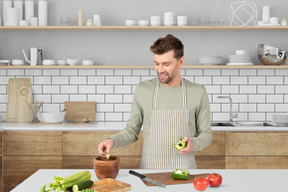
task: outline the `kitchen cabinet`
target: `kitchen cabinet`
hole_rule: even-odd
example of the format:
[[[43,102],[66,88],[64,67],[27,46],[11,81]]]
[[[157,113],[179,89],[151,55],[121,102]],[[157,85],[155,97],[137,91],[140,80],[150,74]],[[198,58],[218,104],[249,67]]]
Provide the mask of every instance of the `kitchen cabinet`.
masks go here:
[[[225,150],[225,168],[230,169],[288,169],[288,132],[226,132]]]

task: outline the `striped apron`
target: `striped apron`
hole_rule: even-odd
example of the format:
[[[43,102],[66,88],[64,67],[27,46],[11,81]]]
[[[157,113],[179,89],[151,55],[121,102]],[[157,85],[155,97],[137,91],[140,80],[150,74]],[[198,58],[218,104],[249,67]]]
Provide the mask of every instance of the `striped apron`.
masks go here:
[[[182,84],[183,109],[176,109],[162,110],[156,109],[157,103],[157,97],[160,83],[158,79],[157,85],[154,92],[152,110],[150,114],[151,116],[151,125],[149,130],[148,135],[144,141],[141,164],[141,168],[146,169],[195,169],[197,168],[193,152],[189,153],[191,154],[183,155],[179,154],[177,149],[173,145],[173,143],[178,143],[179,136],[187,137],[191,137],[192,135],[190,130],[188,126],[189,120],[189,111],[187,107],[186,88],[182,78],[181,82]]]

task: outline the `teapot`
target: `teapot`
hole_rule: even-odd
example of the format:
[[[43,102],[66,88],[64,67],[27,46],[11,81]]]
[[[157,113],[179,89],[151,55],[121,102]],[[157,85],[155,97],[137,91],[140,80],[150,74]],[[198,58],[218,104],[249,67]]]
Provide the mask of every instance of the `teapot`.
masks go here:
[[[41,49],[35,48],[31,48],[29,49],[30,61],[27,57],[25,53],[24,49],[22,50],[25,58],[26,63],[31,65],[32,66],[36,66],[38,63],[39,57],[39,53],[42,61],[42,55],[43,51]]]

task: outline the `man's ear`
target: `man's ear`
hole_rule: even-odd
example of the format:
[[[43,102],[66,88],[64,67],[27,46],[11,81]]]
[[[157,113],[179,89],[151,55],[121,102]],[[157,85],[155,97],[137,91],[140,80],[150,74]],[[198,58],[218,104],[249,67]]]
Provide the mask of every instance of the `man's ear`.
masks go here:
[[[179,63],[180,67],[184,64],[184,57],[183,56],[179,59]]]

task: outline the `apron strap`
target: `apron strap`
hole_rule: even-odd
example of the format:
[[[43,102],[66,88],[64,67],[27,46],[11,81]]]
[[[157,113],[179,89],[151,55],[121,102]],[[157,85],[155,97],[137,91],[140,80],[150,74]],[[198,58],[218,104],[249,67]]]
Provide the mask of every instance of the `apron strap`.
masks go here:
[[[183,104],[182,102],[183,109],[186,109],[187,107],[187,97],[186,88],[184,80],[184,78],[181,78],[182,92],[182,100]],[[157,103],[158,94],[160,83],[159,79],[158,79],[156,87],[154,93],[153,97],[152,110],[156,109]]]

